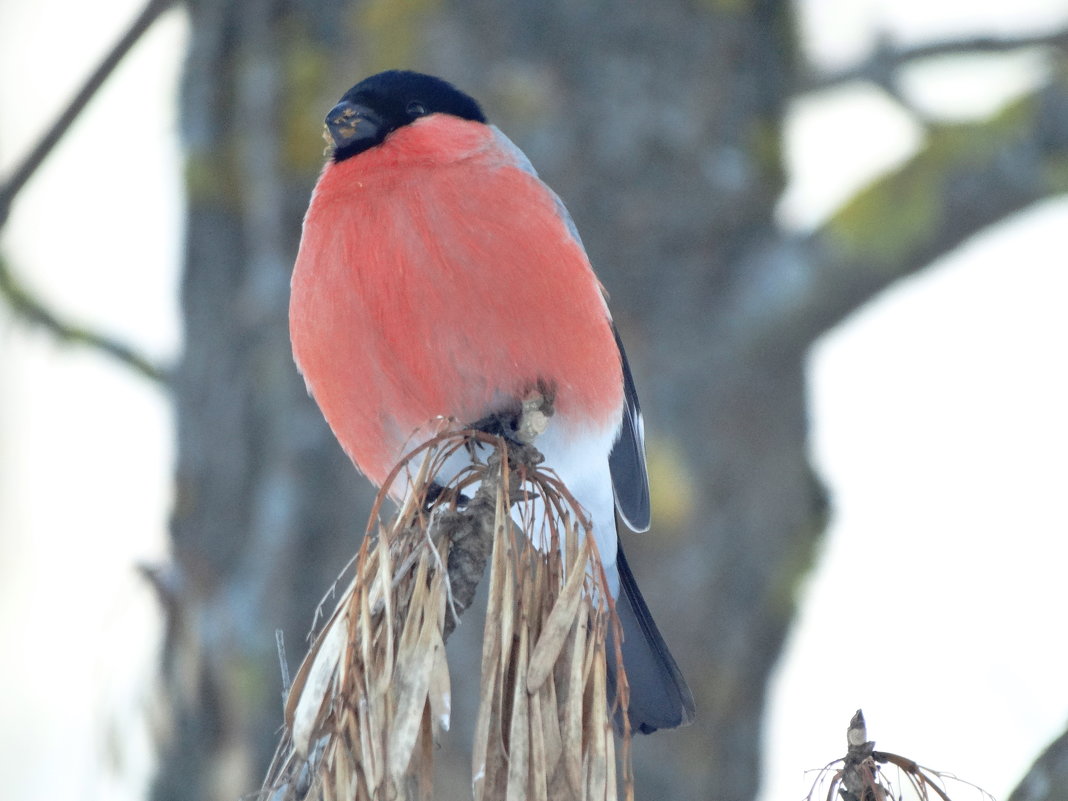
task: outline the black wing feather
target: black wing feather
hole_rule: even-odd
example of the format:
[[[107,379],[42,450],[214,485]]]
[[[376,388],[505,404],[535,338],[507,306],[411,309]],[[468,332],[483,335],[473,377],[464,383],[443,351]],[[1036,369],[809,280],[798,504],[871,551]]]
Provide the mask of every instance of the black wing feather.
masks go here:
[[[632,730],[643,734],[688,725],[695,719],[695,707],[693,695],[661,635],[641,594],[620,546],[616,555],[622,590],[616,604],[623,633],[621,649],[630,691],[629,717]],[[610,694],[615,697],[615,650],[611,645],[608,649]]]
[[[617,510],[623,521],[630,530],[640,532],[648,530],[650,523],[650,506],[649,485],[644,442],[644,425],[631,371],[618,331],[613,324],[613,330],[620,356],[623,374],[625,402],[620,436],[610,453],[609,461]]]

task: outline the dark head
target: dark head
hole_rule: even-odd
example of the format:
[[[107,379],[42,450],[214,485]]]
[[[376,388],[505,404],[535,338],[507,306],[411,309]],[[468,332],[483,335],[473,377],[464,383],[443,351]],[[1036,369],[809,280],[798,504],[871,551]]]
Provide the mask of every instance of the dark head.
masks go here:
[[[486,119],[475,100],[439,78],[410,71],[390,70],[367,78],[350,89],[326,117],[326,136],[334,148],[333,157],[335,161],[342,161],[379,144],[391,133],[421,117],[436,113],[448,114],[464,119],[485,123]]]

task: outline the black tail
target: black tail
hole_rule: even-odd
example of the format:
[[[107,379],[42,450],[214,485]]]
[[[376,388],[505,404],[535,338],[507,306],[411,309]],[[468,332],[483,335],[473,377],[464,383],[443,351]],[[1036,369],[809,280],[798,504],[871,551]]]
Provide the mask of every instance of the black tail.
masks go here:
[[[695,710],[693,696],[656,625],[631,572],[620,544],[617,554],[617,565],[622,590],[617,600],[616,607],[623,631],[622,655],[630,691],[629,718],[632,731],[648,734],[659,729],[673,728],[690,724],[694,720]],[[608,656],[609,683],[614,695],[615,660],[613,643],[609,641]]]

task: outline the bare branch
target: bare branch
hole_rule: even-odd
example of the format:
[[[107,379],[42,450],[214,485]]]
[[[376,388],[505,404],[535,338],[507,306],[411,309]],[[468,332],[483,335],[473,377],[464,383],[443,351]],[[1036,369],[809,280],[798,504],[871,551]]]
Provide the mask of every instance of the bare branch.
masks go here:
[[[160,384],[168,383],[166,370],[128,345],[99,332],[62,320],[53,312],[14,276],[5,260],[0,259],[0,294],[18,317],[25,321],[45,329],[62,342],[83,345],[95,349],[116,360],[142,376]]]
[[[798,91],[803,93],[822,91],[856,81],[867,81],[887,89],[896,94],[895,86],[900,68],[919,61],[950,56],[1005,53],[1033,47],[1050,47],[1068,51],[1068,27],[1054,32],[1017,37],[1004,37],[982,36],[941,40],[905,47],[895,47],[885,38],[879,41],[871,55],[863,61],[841,70],[822,75],[811,75],[802,81]]]
[[[74,121],[132,47],[160,16],[175,0],[149,0],[140,13],[31,150],[0,187],[0,229],[6,223],[15,198],[69,129]],[[5,299],[17,316],[30,323],[43,327],[61,341],[85,345],[103,352],[141,375],[158,383],[165,383],[165,370],[131,347],[103,334],[62,320],[17,279],[6,262],[0,259],[0,295]]]
[[[98,66],[90,75],[69,103],[0,188],[0,228],[7,221],[13,201],[19,192],[70,128],[73,121],[81,112],[132,47],[151,26],[159,16],[173,4],[174,0],[148,0],[146,5]]]
[[[915,273],[984,229],[1045,198],[1068,190],[1068,84],[1060,81],[1017,101],[983,123],[932,126],[925,146],[910,162],[870,185],[848,203],[820,230],[808,236],[786,236],[769,229],[765,241],[749,252],[732,300],[725,306],[735,311],[734,335],[749,352],[762,352],[786,342],[803,351],[812,340],[899,278]]]

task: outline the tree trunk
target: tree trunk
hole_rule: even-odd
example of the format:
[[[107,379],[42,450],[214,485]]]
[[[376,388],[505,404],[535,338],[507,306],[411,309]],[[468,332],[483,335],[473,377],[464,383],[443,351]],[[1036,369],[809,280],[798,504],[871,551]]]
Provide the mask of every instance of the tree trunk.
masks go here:
[[[371,491],[342,456],[291,364],[286,319],[289,274],[310,189],[322,157],[318,136],[324,112],[357,80],[384,67],[405,66],[443,75],[478,98],[568,204],[611,299],[646,411],[654,500],[654,530],[624,542],[643,590],[696,693],[699,717],[693,728],[638,739],[634,748],[639,798],[750,799],[757,792],[761,720],[767,679],[794,613],[794,592],[823,529],[826,498],[807,461],[803,359],[811,340],[850,308],[958,239],[896,253],[877,275],[833,270],[870,263],[837,232],[807,240],[789,239],[774,229],[771,211],[782,189],[781,138],[784,106],[799,78],[790,5],[780,0],[717,3],[521,2],[513,0],[423,3],[370,0],[345,6],[292,0],[191,0],[192,35],[182,99],[189,202],[184,296],[187,347],[176,379],[179,433],[178,496],[173,523],[176,603],[167,669],[175,696],[175,727],[155,790],[157,799],[231,799],[256,788],[277,738],[282,710],[273,631],[283,629],[295,664],[318,601],[357,546]],[[468,786],[467,757],[457,746],[472,728],[479,625],[470,621],[449,641],[457,698],[447,772],[457,788]],[[914,244],[908,231],[895,233],[895,244]],[[974,213],[961,230],[977,229]]]

